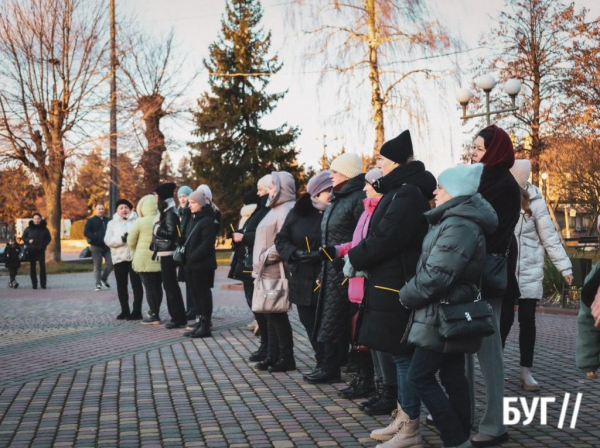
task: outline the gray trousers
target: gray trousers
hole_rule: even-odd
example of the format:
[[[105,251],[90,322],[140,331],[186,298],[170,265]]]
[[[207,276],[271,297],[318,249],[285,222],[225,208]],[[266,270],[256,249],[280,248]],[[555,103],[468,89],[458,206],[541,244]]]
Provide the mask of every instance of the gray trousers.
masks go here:
[[[397,378],[396,365],[392,356],[390,353],[371,350],[371,354],[377,378],[382,380],[383,384],[390,386],[396,386],[397,382]]]
[[[504,373],[504,366],[503,351],[500,330],[500,318],[503,298],[488,298],[487,301],[492,308],[494,315],[492,321],[495,331],[493,335],[483,338],[481,349],[477,352],[477,356],[484,380],[486,395],[486,406],[484,414],[479,424],[479,432],[490,436],[497,437],[507,432],[507,426],[503,424]],[[473,363],[468,363],[468,369],[467,376],[470,382],[472,406],[474,409],[474,384]]]
[[[102,248],[94,246],[90,246],[91,251],[92,255],[94,274],[96,285],[102,280],[106,281],[111,272],[113,267],[110,249],[108,247]],[[105,261],[105,266],[102,271],[102,261],[103,257]]]

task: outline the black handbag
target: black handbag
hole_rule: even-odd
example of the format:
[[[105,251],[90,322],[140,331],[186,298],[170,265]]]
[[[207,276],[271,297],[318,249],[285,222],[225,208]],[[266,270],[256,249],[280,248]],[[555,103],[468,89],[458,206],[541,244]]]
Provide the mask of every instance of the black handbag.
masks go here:
[[[179,264],[185,264],[186,256],[186,247],[185,247],[187,243],[193,234],[199,226],[199,224],[196,224],[196,225],[192,230],[186,239],[183,245],[178,245],[175,250],[173,254],[173,261],[174,261]]]

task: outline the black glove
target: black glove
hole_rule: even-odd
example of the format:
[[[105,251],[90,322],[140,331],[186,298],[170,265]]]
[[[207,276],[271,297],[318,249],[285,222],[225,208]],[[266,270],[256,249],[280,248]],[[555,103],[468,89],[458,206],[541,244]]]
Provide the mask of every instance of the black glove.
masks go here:
[[[127,242],[128,232],[124,234],[123,234],[121,238],[124,244],[125,243]]]
[[[332,260],[336,258],[336,250],[335,246],[322,246],[319,250],[320,255],[321,253],[321,258],[328,261],[334,261]]]
[[[292,260],[297,262],[306,263],[310,262],[315,258],[320,258],[321,257],[319,253],[314,254],[310,252],[300,249],[298,249],[293,252],[292,256]]]
[[[343,258],[335,258],[333,262],[332,261],[332,265],[336,272],[342,272],[345,264],[345,262]]]

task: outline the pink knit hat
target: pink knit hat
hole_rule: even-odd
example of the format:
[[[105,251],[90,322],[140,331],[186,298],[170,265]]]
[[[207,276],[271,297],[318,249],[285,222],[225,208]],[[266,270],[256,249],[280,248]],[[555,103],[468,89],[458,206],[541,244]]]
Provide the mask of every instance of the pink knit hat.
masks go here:
[[[531,164],[530,160],[526,159],[516,159],[513,165],[510,169],[511,173],[521,188],[524,189],[529,179],[531,171]]]

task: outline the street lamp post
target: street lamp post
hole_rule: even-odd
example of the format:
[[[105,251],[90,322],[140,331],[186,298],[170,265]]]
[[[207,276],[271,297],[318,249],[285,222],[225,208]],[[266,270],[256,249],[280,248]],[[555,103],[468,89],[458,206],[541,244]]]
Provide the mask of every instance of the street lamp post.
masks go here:
[[[548,201],[547,190],[547,184],[548,174],[547,172],[543,172],[541,176],[542,181],[543,195],[545,200]]]
[[[484,116],[487,118],[487,124],[491,125],[491,116],[502,113],[514,112],[518,110],[516,103],[516,97],[519,93],[521,89],[521,83],[516,79],[509,79],[504,86],[504,90],[509,96],[511,100],[511,107],[506,109],[496,110],[494,111],[490,110],[490,94],[496,84],[496,80],[490,75],[484,75],[478,79],[478,84],[484,91],[486,95],[486,112],[467,115],[467,105],[473,97],[473,93],[467,89],[461,89],[456,93],[456,98],[462,107],[462,120],[466,121],[467,119]]]

